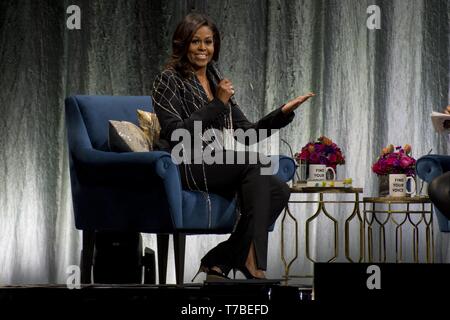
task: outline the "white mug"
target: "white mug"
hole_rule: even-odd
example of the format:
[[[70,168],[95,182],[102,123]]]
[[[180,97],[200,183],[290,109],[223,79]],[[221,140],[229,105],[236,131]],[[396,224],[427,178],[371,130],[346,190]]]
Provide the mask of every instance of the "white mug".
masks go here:
[[[309,179],[307,180],[318,181],[322,181],[326,180],[326,175],[327,171],[331,171],[333,173],[333,177],[332,180],[336,180],[336,175],[335,170],[331,167],[326,167],[326,165],[320,164],[310,164],[309,167]]]
[[[405,174],[390,174],[389,177],[389,195],[392,197],[405,197],[407,193],[408,194],[411,194],[415,192],[416,188],[416,184],[414,178],[410,176],[407,177]],[[411,189],[409,192],[407,189],[407,180],[410,179],[410,185]]]

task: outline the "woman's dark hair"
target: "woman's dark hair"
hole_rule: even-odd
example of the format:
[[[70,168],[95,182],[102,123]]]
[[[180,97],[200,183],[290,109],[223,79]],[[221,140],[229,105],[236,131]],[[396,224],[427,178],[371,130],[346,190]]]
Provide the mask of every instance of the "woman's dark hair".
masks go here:
[[[218,61],[220,49],[220,34],[214,22],[206,15],[198,13],[190,13],[179,23],[172,37],[172,53],[166,66],[166,68],[172,68],[181,73],[182,76],[187,77],[191,71],[193,71],[192,67],[187,57],[188,48],[196,31],[203,26],[207,26],[213,31],[214,52],[212,60]]]

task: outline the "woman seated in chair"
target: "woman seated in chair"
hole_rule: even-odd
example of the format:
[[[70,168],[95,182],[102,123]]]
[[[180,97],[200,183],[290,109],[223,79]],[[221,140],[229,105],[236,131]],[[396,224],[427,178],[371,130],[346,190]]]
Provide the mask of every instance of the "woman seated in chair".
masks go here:
[[[229,199],[237,195],[241,213],[234,231],[229,238],[212,249],[202,258],[199,272],[207,272],[207,279],[216,278],[228,279],[229,270],[239,270],[248,278],[264,278],[267,264],[268,229],[274,222],[287,204],[290,194],[288,186],[273,175],[261,174],[264,166],[262,155],[257,154],[258,161],[251,161],[252,153],[223,148],[222,131],[238,129],[251,130],[283,128],[294,119],[293,111],[315,94],[311,93],[292,99],[255,123],[249,121],[235,102],[233,97],[235,90],[232,81],[223,79],[214,63],[219,60],[220,36],[217,27],[207,16],[200,14],[189,14],[178,25],[172,39],[172,53],[166,68],[155,78],[152,94],[155,110],[161,126],[159,149],[183,155],[179,165],[183,188],[204,192],[206,198],[209,193],[215,193]],[[178,129],[189,133],[191,141],[172,141],[172,134]],[[204,161],[204,153],[208,150],[218,161],[211,163]],[[214,136],[209,139],[204,137],[203,133],[208,130]],[[199,144],[194,143],[199,134],[202,139]],[[236,162],[242,155],[246,161]],[[199,124],[201,124],[201,131],[197,133]]]

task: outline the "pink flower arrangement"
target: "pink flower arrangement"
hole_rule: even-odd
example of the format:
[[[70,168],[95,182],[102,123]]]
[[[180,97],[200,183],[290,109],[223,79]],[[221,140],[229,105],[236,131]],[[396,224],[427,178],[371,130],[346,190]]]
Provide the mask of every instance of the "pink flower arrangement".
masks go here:
[[[300,152],[295,154],[294,156],[297,162],[304,161],[308,162],[308,164],[323,164],[327,166],[333,167],[335,169],[338,164],[345,164],[345,159],[340,148],[330,139],[322,135],[316,142],[309,142],[302,148]]]
[[[382,149],[382,153],[375,163],[372,166],[372,171],[378,175],[397,174],[405,174],[408,176],[415,176],[415,166],[416,160],[410,156],[411,152],[411,146],[407,144],[402,148],[401,146],[394,147],[391,143],[388,147]]]

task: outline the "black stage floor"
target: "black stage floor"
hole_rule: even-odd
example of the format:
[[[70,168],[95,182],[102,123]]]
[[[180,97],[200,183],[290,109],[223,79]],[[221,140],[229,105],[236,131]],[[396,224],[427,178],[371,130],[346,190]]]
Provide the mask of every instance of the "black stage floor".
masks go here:
[[[14,307],[27,306],[39,307],[41,311],[57,306],[65,308],[78,308],[101,310],[107,308],[108,312],[125,308],[137,311],[152,312],[165,315],[165,319],[234,319],[238,316],[246,316],[241,319],[270,319],[277,315],[307,307],[314,304],[312,288],[293,286],[270,282],[262,283],[247,281],[235,281],[224,283],[186,284],[181,286],[169,285],[83,285],[78,289],[68,289],[66,285],[44,285],[4,286],[0,287],[0,308],[10,306]]]
[[[40,285],[0,286],[0,311],[11,305],[16,313],[23,310],[43,311],[54,310],[56,306],[64,308],[72,313],[88,309],[110,313],[119,310],[134,311],[151,315],[160,314],[155,319],[291,319],[282,315],[289,313],[298,314],[312,309],[314,314],[342,309],[326,308],[330,304],[348,305],[348,303],[368,306],[381,305],[398,305],[413,306],[417,308],[446,305],[450,292],[450,264],[366,263],[315,263],[314,278],[310,285],[303,279],[291,279],[286,283],[283,279],[279,282],[248,280],[236,280],[224,282],[185,284],[181,286],[171,285],[83,285],[78,289],[70,289],[65,285]]]

